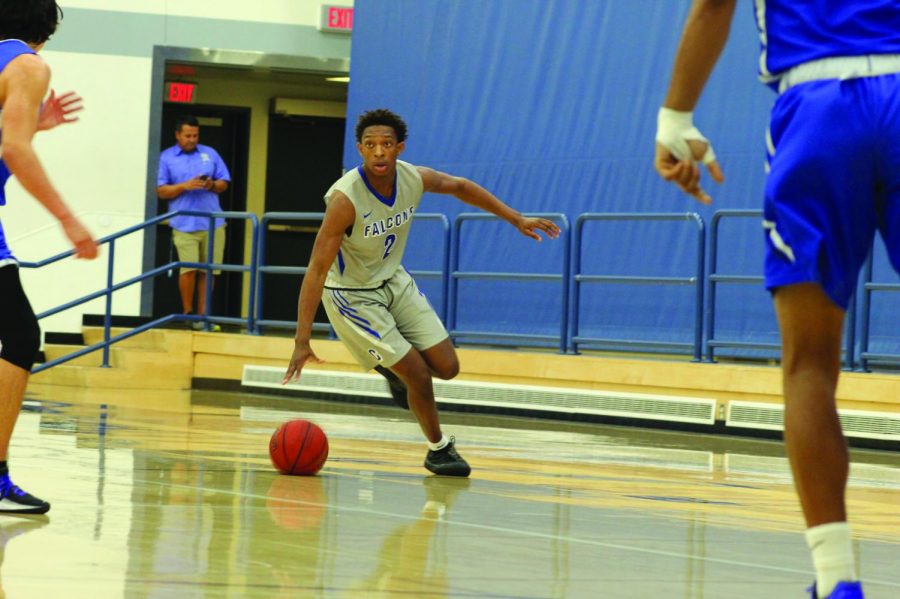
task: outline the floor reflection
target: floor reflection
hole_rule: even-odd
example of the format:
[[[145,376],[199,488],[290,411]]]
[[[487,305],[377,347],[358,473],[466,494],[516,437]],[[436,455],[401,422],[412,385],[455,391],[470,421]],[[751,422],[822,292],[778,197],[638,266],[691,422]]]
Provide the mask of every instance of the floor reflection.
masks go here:
[[[0,517],[0,599],[4,599],[8,596],[3,583],[4,579],[2,564],[4,563],[10,542],[20,536],[39,529],[49,524],[49,517],[45,515],[33,515],[31,516]],[[13,543],[13,552],[15,549],[15,543]],[[16,597],[14,593],[11,597]]]
[[[779,443],[597,426],[450,414],[445,419],[474,468],[472,480],[432,477],[422,467],[423,449],[418,428],[402,411],[387,408],[207,392],[167,402],[165,396],[66,402],[52,389],[44,395],[32,394],[13,441],[14,463],[25,484],[53,502],[52,521],[35,524],[28,520],[0,518],[0,542],[13,541],[0,570],[9,596],[162,597],[423,597],[622,598],[672,596],[691,598],[792,596],[808,582],[810,569],[786,461]],[[849,495],[870,599],[900,597],[900,513],[900,469],[894,453],[854,452]],[[292,477],[275,474],[268,459],[267,439],[278,424],[294,417],[318,422],[329,435],[331,455],[319,477]],[[55,576],[47,577],[42,566],[52,562]],[[32,529],[37,531],[20,542],[14,538]]]
[[[445,519],[452,508],[458,494],[469,487],[470,480],[426,476],[422,481],[425,493],[425,501],[417,519],[409,523],[402,523],[386,536],[378,551],[378,564],[371,573],[350,585],[346,592],[347,597],[370,597],[374,599],[393,597],[426,597],[438,599],[449,596],[447,534]]]

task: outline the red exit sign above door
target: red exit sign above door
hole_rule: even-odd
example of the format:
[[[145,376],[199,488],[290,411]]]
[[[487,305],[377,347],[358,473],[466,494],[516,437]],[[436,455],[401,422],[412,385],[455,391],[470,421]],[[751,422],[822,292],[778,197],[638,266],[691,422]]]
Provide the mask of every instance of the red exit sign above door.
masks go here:
[[[164,101],[172,103],[195,103],[196,99],[196,83],[184,82],[165,82],[165,94]]]
[[[322,5],[318,30],[329,32],[350,34],[352,32],[353,18],[353,8],[346,6]]]

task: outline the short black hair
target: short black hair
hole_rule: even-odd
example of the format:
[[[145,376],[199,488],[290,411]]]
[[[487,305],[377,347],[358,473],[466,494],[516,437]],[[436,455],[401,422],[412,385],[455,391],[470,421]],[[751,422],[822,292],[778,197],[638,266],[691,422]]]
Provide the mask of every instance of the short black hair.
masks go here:
[[[406,141],[407,133],[407,126],[401,117],[389,110],[384,108],[367,111],[361,114],[356,125],[355,133],[357,142],[361,142],[363,133],[366,128],[372,126],[381,125],[390,127],[394,130],[398,143]]]
[[[0,0],[0,40],[17,39],[27,43],[40,44],[45,42],[53,35],[63,15],[62,10],[55,0]]]
[[[192,115],[183,115],[178,117],[175,122],[175,133],[181,132],[184,125],[195,127],[199,127],[200,126],[197,118]]]

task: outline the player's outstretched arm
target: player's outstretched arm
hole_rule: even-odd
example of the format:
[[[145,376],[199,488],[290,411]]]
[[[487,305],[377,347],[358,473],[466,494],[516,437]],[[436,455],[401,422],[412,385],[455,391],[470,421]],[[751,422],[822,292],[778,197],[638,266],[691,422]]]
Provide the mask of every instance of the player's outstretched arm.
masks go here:
[[[654,164],[655,168],[662,178],[675,184],[683,191],[703,203],[711,203],[711,198],[700,186],[700,169],[695,161],[704,163],[712,177],[718,184],[725,180],[710,143],[693,124],[693,110],[727,40],[737,0],[695,0],[688,16],[676,54],[670,85],[664,104],[659,113]]]
[[[537,231],[541,231],[549,238],[556,238],[559,234],[559,227],[549,219],[527,217],[507,205],[481,186],[465,178],[453,176],[425,167],[417,167],[422,178],[425,191],[443,194],[452,195],[466,203],[491,213],[507,221],[515,227],[523,234],[541,242],[541,238]]]
[[[322,363],[311,348],[310,342],[314,317],[320,302],[327,273],[339,250],[346,230],[353,225],[355,218],[355,208],[345,194],[335,191],[331,197],[321,226],[316,237],[307,271],[304,276],[299,295],[297,325],[295,337],[295,347],[281,384],[285,384],[299,377],[303,367],[307,362]]]
[[[97,256],[97,245],[91,235],[72,213],[50,181],[33,148],[32,141],[37,131],[41,102],[48,89],[50,70],[41,59],[33,55],[23,55],[14,59],[2,73],[3,85],[7,91],[3,107],[2,156],[9,169],[17,178],[25,190],[39,201],[61,224],[64,232],[74,247],[76,257],[90,259]]]

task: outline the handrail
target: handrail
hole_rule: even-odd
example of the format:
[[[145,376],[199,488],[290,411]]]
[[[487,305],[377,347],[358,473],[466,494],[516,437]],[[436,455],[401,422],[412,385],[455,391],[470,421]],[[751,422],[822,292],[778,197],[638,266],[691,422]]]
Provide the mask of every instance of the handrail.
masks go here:
[[[705,224],[700,214],[692,213],[585,213],[578,216],[572,241],[572,291],[571,314],[569,319],[571,323],[570,351],[577,353],[579,344],[587,344],[633,348],[652,348],[681,349],[692,348],[694,361],[700,361],[702,356],[702,324],[703,282],[705,247]],[[691,285],[695,287],[695,308],[694,339],[692,343],[596,338],[579,336],[579,316],[580,286],[584,283],[635,284],[662,285]],[[697,246],[696,271],[693,277],[612,276],[608,275],[589,275],[581,274],[581,255],[584,224],[589,221],[691,221],[697,226]]]
[[[441,213],[416,213],[414,219],[433,220],[439,222],[442,227],[443,238],[442,249],[441,271],[432,271],[412,270],[408,272],[417,277],[436,278],[440,278],[441,284],[442,306],[440,316],[442,321],[445,323],[448,315],[448,295],[451,251],[451,233],[450,222],[447,216]]]
[[[874,264],[873,251],[871,247],[863,269],[863,279],[861,304],[858,365],[860,371],[869,372],[869,360],[875,360],[896,363],[900,362],[900,355],[871,352],[869,348],[870,340],[871,314],[872,294],[876,291],[900,291],[900,284],[884,283],[873,282],[873,268]]]
[[[715,336],[716,285],[720,283],[747,284],[762,285],[765,277],[721,274],[717,272],[719,223],[725,218],[763,218],[763,212],[757,209],[747,210],[728,209],[715,211],[710,226],[710,244],[709,267],[707,277],[707,300],[705,313],[706,327],[706,361],[713,362],[715,347],[724,347],[767,350],[781,352],[781,343],[761,343],[730,340],[718,340]],[[851,369],[854,361],[853,351],[856,323],[856,300],[854,296],[849,303],[845,335],[846,343],[844,355],[845,369]]]
[[[260,232],[258,244],[257,258],[258,262],[257,269],[258,275],[256,291],[256,327],[252,333],[260,335],[262,327],[294,328],[297,324],[295,320],[288,321],[263,318],[264,278],[264,274],[296,274],[305,275],[308,270],[308,266],[271,266],[266,264],[266,249],[269,222],[275,220],[289,220],[293,221],[310,220],[321,222],[324,218],[324,212],[266,212],[260,220]],[[331,328],[329,324],[323,323],[313,323],[312,330],[330,332]]]
[[[459,250],[461,243],[460,230],[463,222],[477,220],[502,220],[493,214],[477,213],[460,213],[454,220],[453,227],[447,304],[448,308],[446,324],[451,339],[468,338],[490,340],[494,339],[519,341],[525,343],[535,342],[558,341],[561,353],[566,353],[568,328],[568,308],[570,267],[569,226],[568,218],[563,213],[532,213],[525,216],[545,218],[557,222],[561,230],[560,238],[563,245],[563,262],[561,274],[536,273],[470,272],[459,271]],[[461,331],[456,329],[457,280],[462,278],[475,279],[509,280],[530,281],[534,280],[551,281],[560,280],[562,285],[561,293],[562,305],[559,336],[512,333],[490,333],[474,331]]]
[[[695,214],[619,213],[587,213],[579,216],[571,233],[566,215],[556,213],[537,215],[556,220],[560,224],[564,244],[562,273],[520,273],[459,270],[462,223],[472,220],[494,220],[495,216],[482,213],[464,213],[457,216],[451,230],[449,221],[444,214],[417,214],[416,218],[439,221],[443,230],[442,271],[420,270],[410,272],[419,277],[440,277],[443,306],[441,311],[451,337],[455,339],[499,339],[519,341],[523,344],[559,342],[560,352],[577,351],[580,345],[597,344],[614,347],[653,347],[671,349],[690,347],[689,343],[592,338],[579,336],[579,307],[581,286],[585,284],[692,285],[696,286],[694,357],[714,361],[716,348],[728,347],[779,351],[778,343],[757,343],[715,338],[716,292],[718,284],[761,284],[763,277],[718,273],[719,223],[725,218],[761,218],[760,210],[720,210],[713,215],[709,231],[709,256],[705,254],[705,228],[702,218]],[[44,311],[36,316],[42,319],[97,299],[105,298],[102,341],[37,366],[32,372],[38,372],[99,349],[103,350],[102,365],[108,368],[112,344],[154,327],[174,321],[233,324],[244,325],[249,333],[258,334],[261,326],[295,326],[295,322],[262,319],[263,274],[306,274],[306,266],[271,266],[265,264],[266,234],[269,223],[274,220],[323,220],[324,213],[270,212],[259,218],[248,212],[224,212],[172,211],[99,239],[98,243],[108,245],[106,284],[104,288]],[[698,275],[688,277],[581,274],[584,224],[594,220],[685,220],[695,222],[698,230]],[[112,337],[112,297],[115,292],[180,266],[204,269],[209,275],[214,270],[249,273],[250,290],[246,318],[209,315],[211,286],[207,286],[207,313],[200,315],[171,314]],[[212,232],[216,217],[249,220],[252,228],[251,264],[215,264],[211,262],[171,262],[116,283],[113,278],[117,240],[165,221],[177,215],[208,217]],[[458,281],[477,279],[525,281],[561,281],[560,336],[517,333],[495,333],[457,330]],[[870,360],[900,362],[900,355],[870,352],[871,310],[872,292],[900,291],[900,284],[872,282],[872,260],[871,253],[864,267],[859,316],[856,309],[856,298],[851,300],[845,333],[844,365],[868,370]],[[40,268],[73,255],[72,249],[39,261],[19,263],[22,268]],[[208,256],[213,256],[214,235],[210,235]],[[330,325],[319,323],[313,328],[330,331]],[[862,319],[858,338],[856,329],[857,315]]]
[[[269,222],[275,220],[311,220],[322,221],[325,213],[317,212],[270,212],[263,215],[260,221],[261,232],[258,253],[258,269],[259,276],[256,302],[257,308],[257,334],[260,327],[269,326],[284,328],[292,328],[296,327],[296,321],[268,320],[263,318],[263,300],[264,289],[263,274],[296,274],[305,275],[308,270],[308,266],[270,266],[265,264],[265,253]],[[412,275],[435,278],[440,277],[442,284],[442,294],[446,297],[450,241],[450,228],[449,221],[445,215],[441,214],[417,213],[413,216],[414,220],[436,220],[443,224],[443,250],[442,271],[409,271]],[[313,323],[313,330],[331,332],[331,324],[321,323]],[[446,318],[446,301],[444,306],[442,318]]]
[[[111,337],[112,296],[114,292],[172,269],[182,267],[205,268],[209,274],[213,269],[220,270],[250,272],[250,284],[255,286],[256,270],[255,259],[249,266],[241,265],[215,264],[209,261],[212,256],[213,236],[210,234],[208,262],[173,262],[153,269],[119,283],[113,284],[116,240],[179,215],[209,217],[212,229],[216,218],[249,220],[252,226],[254,246],[258,228],[258,219],[254,213],[226,211],[212,212],[179,210],[163,214],[99,239],[98,245],[109,244],[107,263],[107,285],[105,289],[88,294],[37,314],[36,318],[40,320],[101,297],[106,297],[103,328],[104,332],[103,341],[39,365],[33,369],[32,373],[39,372],[99,349],[103,349],[102,367],[109,367],[109,348],[113,343],[170,321],[201,321],[206,323],[208,328],[210,322],[241,324],[246,323],[249,331],[253,325],[251,313],[247,319],[213,316],[209,315],[211,285],[207,285],[207,315],[170,315],[145,324],[115,337]],[[35,262],[20,262],[19,266],[25,268],[39,268],[59,261],[74,254],[73,248],[43,260]]]
[[[715,362],[714,352],[716,347],[726,347],[769,350],[776,351],[780,350],[780,345],[772,343],[751,343],[747,342],[716,340],[715,334],[716,283],[754,284],[761,285],[764,280],[762,276],[752,276],[722,275],[717,272],[719,223],[724,218],[755,218],[762,219],[763,214],[761,210],[730,210],[719,210],[714,213],[710,223],[710,245],[708,265],[705,318],[706,340],[706,361]]]

